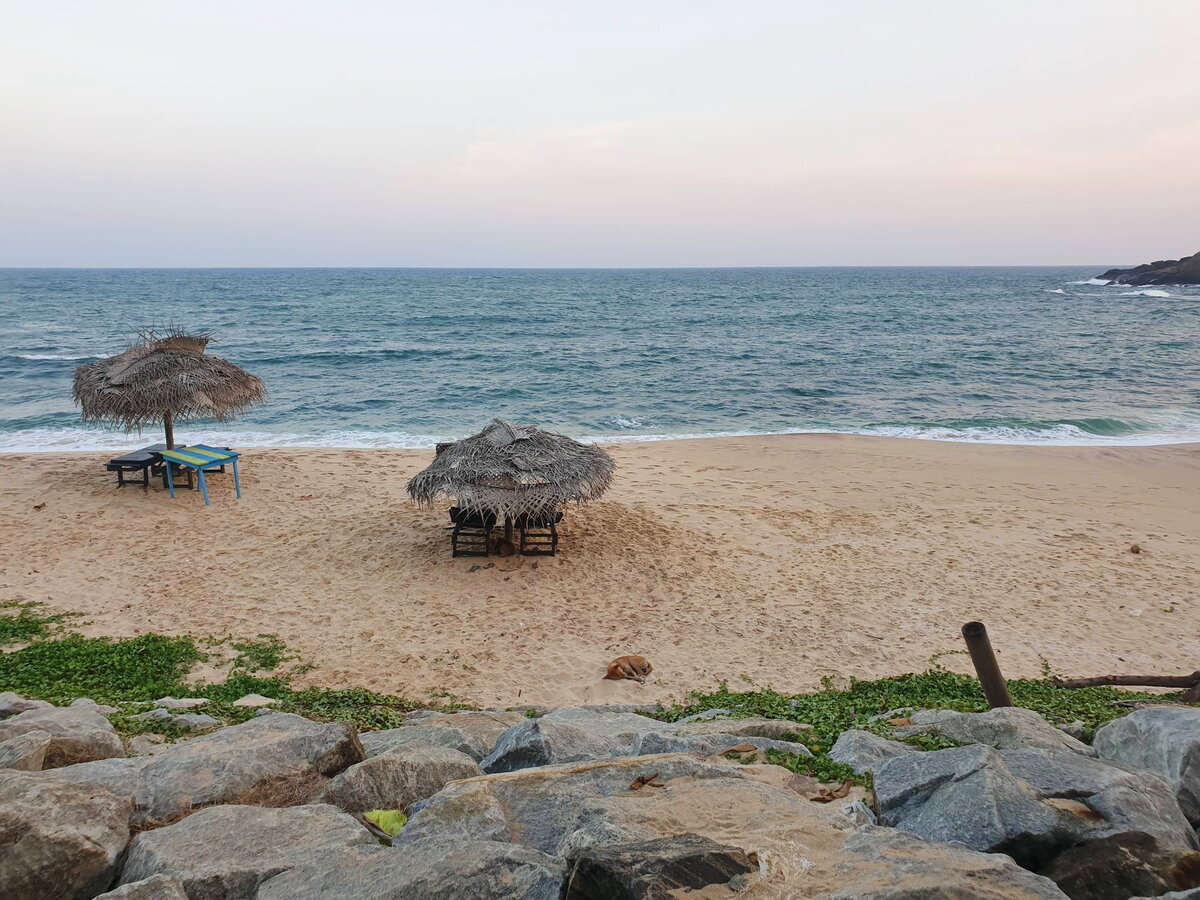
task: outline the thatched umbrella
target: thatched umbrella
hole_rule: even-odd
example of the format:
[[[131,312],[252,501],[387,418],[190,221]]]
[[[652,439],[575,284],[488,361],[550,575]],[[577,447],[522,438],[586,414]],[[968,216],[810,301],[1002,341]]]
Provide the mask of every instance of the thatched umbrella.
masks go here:
[[[569,501],[582,502],[597,499],[609,488],[616,464],[600,447],[585,445],[564,436],[530,426],[508,423],[497,419],[480,433],[456,442],[440,445],[433,463],[408,481],[407,492],[420,505],[431,505],[438,493],[457,497],[461,509],[505,517],[507,541],[512,539],[512,519],[522,515],[537,516],[549,514]]]
[[[134,346],[114,356],[81,366],[74,371],[74,399],[82,408],[83,421],[118,426],[130,431],[161,421],[164,425],[167,447],[175,448],[173,422],[195,419],[227,420],[237,413],[265,400],[266,388],[260,379],[226,360],[204,353],[210,336],[174,333],[161,337],[147,331]]]

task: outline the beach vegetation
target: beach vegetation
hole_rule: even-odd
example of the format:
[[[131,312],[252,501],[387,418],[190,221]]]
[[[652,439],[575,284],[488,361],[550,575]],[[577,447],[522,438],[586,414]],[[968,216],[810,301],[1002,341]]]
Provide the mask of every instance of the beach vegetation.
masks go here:
[[[46,611],[43,603],[10,600],[0,603],[0,646],[8,646],[41,638],[60,630],[66,623],[77,616],[72,613],[54,613]]]
[[[737,692],[723,682],[716,691],[691,693],[687,702],[665,710],[643,710],[645,714],[670,722],[708,709],[727,709],[737,716],[757,716],[798,722],[797,734],[789,738],[803,744],[813,753],[812,758],[769,750],[767,758],[796,772],[827,781],[851,780],[868,786],[870,776],[859,776],[827,756],[839,734],[850,729],[862,729],[891,738],[890,719],[877,717],[892,710],[917,709],[944,709],[977,713],[989,708],[977,679],[938,668],[926,672],[872,680],[851,679],[846,689],[836,689],[831,679],[823,679],[820,691],[787,695],[768,688]],[[1166,697],[1108,687],[1067,689],[1046,678],[1009,680],[1008,685],[1015,704],[1037,712],[1053,723],[1081,722],[1088,738],[1097,727],[1129,711],[1118,702],[1142,699],[1162,701]],[[906,741],[923,750],[936,750],[959,745],[938,735],[919,735]]]
[[[226,723],[239,723],[257,714],[257,709],[232,705],[241,697],[257,693],[275,700],[271,708],[320,721],[347,721],[360,730],[388,729],[404,724],[408,713],[420,707],[448,711],[471,708],[464,700],[442,691],[432,705],[363,688],[327,688],[296,683],[308,669],[276,634],[261,634],[252,639],[228,641],[235,654],[229,674],[223,681],[195,682],[187,677],[195,664],[208,660],[215,647],[185,635],[171,636],[152,633],[128,638],[88,637],[66,630],[74,614],[49,612],[37,604],[10,602],[0,608],[0,640],[16,647],[0,654],[0,688],[62,705],[82,696],[123,710],[111,718],[122,735],[154,732],[174,739],[187,733],[171,720],[132,719],[162,696],[199,696],[208,700],[202,711]],[[796,729],[785,737],[808,747],[813,757],[769,751],[768,758],[794,771],[824,780],[870,782],[827,756],[841,731],[859,728],[890,737],[893,718],[881,714],[904,709],[948,709],[975,713],[988,707],[977,680],[937,667],[925,672],[873,680],[850,679],[847,687],[837,688],[831,679],[824,679],[820,691],[788,695],[766,687],[735,691],[723,682],[715,691],[692,693],[684,704],[642,711],[667,722],[715,708],[729,709],[735,716],[758,716],[795,722]],[[1086,738],[1098,727],[1127,711],[1127,701],[1171,699],[1165,696],[1108,687],[1065,688],[1046,677],[1008,681],[1014,703],[1037,712],[1053,723],[1081,722]],[[956,744],[936,735],[920,735],[907,740],[922,750],[942,749]]]

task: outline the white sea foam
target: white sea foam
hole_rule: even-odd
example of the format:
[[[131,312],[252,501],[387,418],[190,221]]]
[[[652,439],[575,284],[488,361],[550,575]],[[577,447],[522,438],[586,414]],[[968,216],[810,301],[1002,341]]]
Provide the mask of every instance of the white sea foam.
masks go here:
[[[1123,292],[1117,296],[1140,296],[1162,298],[1170,298],[1172,295],[1167,291],[1155,289],[1148,289],[1128,292]]]
[[[1048,289],[1047,288],[1048,292],[1057,294],[1064,295],[1068,292],[1060,288],[1061,289]]]
[[[1068,284],[1077,285],[1106,286],[1117,286],[1108,280],[1097,278],[1090,278],[1090,279],[1068,282]]]
[[[955,428],[925,425],[883,425],[854,428],[802,428],[768,431],[738,430],[717,430],[701,432],[667,432],[650,434],[602,433],[578,436],[585,443],[613,444],[729,437],[742,437],[805,434],[852,434],[910,439],[993,444],[1069,446],[1145,446],[1200,442],[1200,423],[1165,426],[1160,430],[1120,435],[1097,435],[1070,424],[1062,423],[1040,428],[1012,426],[986,426]],[[190,428],[177,436],[183,441],[247,448],[412,449],[432,449],[438,442],[463,435],[437,436],[395,431],[334,431],[323,433],[248,431],[226,431]],[[54,429],[46,428],[0,433],[0,453],[57,452],[126,452],[162,439],[151,431],[139,436],[80,427]]]

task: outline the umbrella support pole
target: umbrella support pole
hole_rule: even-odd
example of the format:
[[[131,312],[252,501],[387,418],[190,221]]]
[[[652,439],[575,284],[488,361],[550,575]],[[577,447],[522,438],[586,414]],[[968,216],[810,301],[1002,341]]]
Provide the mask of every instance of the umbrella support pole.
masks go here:
[[[175,449],[173,426],[173,418],[171,413],[165,413],[164,418],[165,442],[168,450]]]
[[[514,535],[513,520],[510,514],[505,517],[504,540],[510,545],[512,545]]]

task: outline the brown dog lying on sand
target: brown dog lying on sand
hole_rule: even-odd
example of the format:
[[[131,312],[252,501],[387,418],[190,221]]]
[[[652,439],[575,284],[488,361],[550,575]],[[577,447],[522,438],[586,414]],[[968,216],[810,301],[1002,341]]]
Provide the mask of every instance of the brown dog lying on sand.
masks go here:
[[[609,664],[605,678],[611,680],[630,679],[644,684],[647,676],[654,670],[651,664],[645,657],[638,655],[628,655],[617,658]]]

